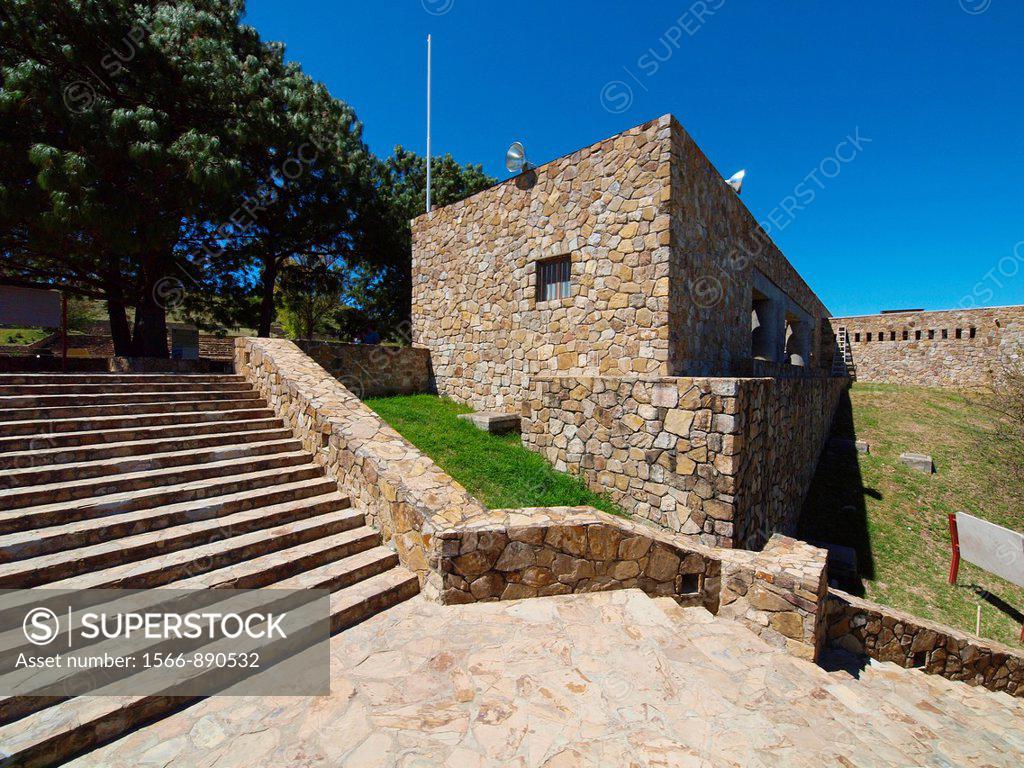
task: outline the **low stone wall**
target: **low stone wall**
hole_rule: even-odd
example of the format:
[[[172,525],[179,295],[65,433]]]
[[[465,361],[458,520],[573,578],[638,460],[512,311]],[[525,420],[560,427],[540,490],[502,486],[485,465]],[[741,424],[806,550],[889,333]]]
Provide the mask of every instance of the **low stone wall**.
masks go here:
[[[783,536],[774,536],[762,553],[706,547],[682,536],[606,514],[589,507],[495,510],[438,534],[442,544],[443,601],[453,603],[526,598],[584,592],[638,588],[653,596],[670,596],[683,605],[699,605],[745,625],[765,640],[803,658],[816,659],[823,641],[823,601],[826,591],[825,551]]]
[[[1024,306],[925,312],[900,312],[863,316],[831,318],[835,333],[845,328],[858,381],[934,387],[964,388],[988,385],[1006,360],[1024,353]]]
[[[776,531],[788,532],[794,527],[845,380],[841,378],[748,379],[680,378],[645,379],[605,377],[538,376],[522,409],[524,446],[545,456],[557,469],[580,475],[592,489],[605,493],[631,514],[714,546],[758,548]]]
[[[482,515],[486,510],[463,488],[377,416],[335,378],[291,342],[283,339],[241,338],[236,341],[236,370],[250,381],[340,487],[366,515],[368,523],[382,532],[383,540],[393,542],[403,564],[417,573],[424,595],[437,600],[441,590],[440,565],[433,539],[439,527],[448,527],[468,517]]]
[[[1024,652],[925,620],[916,616],[833,589],[829,590],[825,602],[825,640],[855,653],[863,653],[882,662],[892,662],[906,668],[919,668],[930,674],[1006,692],[1014,696],[1024,697]]]
[[[935,623],[831,589],[824,604],[826,611],[826,639],[854,653],[862,653],[880,661],[892,662],[907,668],[920,668],[925,672],[1007,693],[1017,697],[1024,697],[1024,652]]]
[[[344,384],[347,389],[361,399],[381,396],[423,393],[433,391],[430,352],[421,348],[380,345],[367,345],[301,340],[295,344]]]

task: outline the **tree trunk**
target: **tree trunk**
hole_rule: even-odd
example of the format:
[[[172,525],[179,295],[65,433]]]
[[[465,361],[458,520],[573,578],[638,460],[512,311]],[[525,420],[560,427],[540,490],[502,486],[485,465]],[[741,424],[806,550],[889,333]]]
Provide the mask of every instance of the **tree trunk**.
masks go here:
[[[144,291],[136,307],[133,341],[133,356],[140,357],[168,358],[166,310],[157,300],[157,283],[159,278],[151,273],[146,276]]]
[[[132,345],[131,330],[127,318],[126,310],[123,300],[108,299],[107,304],[108,315],[115,356],[126,357],[132,355]]]
[[[275,310],[274,292],[279,266],[276,257],[268,256],[263,259],[261,279],[261,299],[259,325],[257,331],[257,336],[265,338],[270,336],[271,327],[276,315]]]

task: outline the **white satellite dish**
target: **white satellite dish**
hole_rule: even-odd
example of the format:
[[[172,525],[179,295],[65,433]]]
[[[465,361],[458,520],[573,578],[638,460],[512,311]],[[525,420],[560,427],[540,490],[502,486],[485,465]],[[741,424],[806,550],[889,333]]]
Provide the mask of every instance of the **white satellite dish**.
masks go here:
[[[734,189],[740,195],[746,171],[743,169],[734,174],[726,180],[726,183]]]
[[[515,174],[523,171],[528,170],[532,167],[527,160],[524,147],[521,142],[515,141],[509,148],[506,155],[506,167],[509,173]]]

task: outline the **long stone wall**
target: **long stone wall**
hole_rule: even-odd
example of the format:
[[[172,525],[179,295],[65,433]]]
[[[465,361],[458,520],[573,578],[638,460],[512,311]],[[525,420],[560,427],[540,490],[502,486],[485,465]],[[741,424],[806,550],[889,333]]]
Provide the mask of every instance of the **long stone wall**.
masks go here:
[[[421,348],[380,345],[369,345],[303,340],[298,340],[296,345],[342,382],[347,389],[360,398],[425,393],[433,390],[430,351]]]
[[[1007,693],[1019,697],[1024,697],[1024,652],[895,610],[833,589],[822,603],[826,611],[826,639],[854,653],[861,653],[881,661],[892,662],[907,668],[920,668],[925,672]]]
[[[663,378],[647,379],[604,377],[539,376],[522,408],[524,446],[545,456],[557,469],[581,476],[590,488],[605,493],[633,515],[708,544],[728,547],[759,548],[777,531],[790,532],[794,527],[845,380],[836,378],[758,379]]]
[[[1003,361],[1024,354],[1024,306],[926,312],[904,312],[862,316],[831,318],[834,333],[845,329],[858,381],[920,386],[961,388],[981,386],[991,383],[993,372],[998,372]]]

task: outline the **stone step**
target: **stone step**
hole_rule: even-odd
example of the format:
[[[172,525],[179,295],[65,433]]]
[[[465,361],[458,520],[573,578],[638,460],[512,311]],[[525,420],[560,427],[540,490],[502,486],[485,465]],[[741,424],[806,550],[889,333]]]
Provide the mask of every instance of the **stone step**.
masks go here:
[[[131,472],[111,477],[92,478],[81,481],[59,482],[22,488],[0,490],[0,509],[11,510],[27,507],[90,499],[95,497],[183,484],[188,482],[245,473],[261,472],[299,465],[309,461],[309,455],[302,451],[291,451],[262,456],[244,456],[234,459],[145,471]]]
[[[131,384],[152,383],[165,384],[178,382],[185,383],[213,383],[246,382],[245,376],[235,374],[180,374],[88,373],[84,374],[62,373],[0,373],[0,386],[15,386],[45,384],[73,385],[82,384],[98,384],[106,386],[112,384]]]
[[[110,405],[127,405],[147,403],[214,400],[249,399],[258,398],[258,394],[251,389],[233,385],[228,389],[221,388],[182,390],[177,388],[163,389],[153,392],[140,392],[134,391],[115,393],[106,392],[86,393],[74,391],[58,394],[27,394],[23,391],[12,394],[0,393],[0,410],[7,409],[80,407]]]
[[[387,548],[378,546],[364,550],[366,535],[341,534],[333,539],[347,538],[348,547],[344,550],[336,548],[332,554],[340,558],[285,579],[272,583],[266,586],[274,590],[321,589],[336,592],[395,568],[398,564],[397,554]],[[104,608],[107,612],[146,610],[173,610],[177,600],[176,591],[185,582],[175,582],[163,588],[147,592],[143,601],[140,594],[104,604]],[[13,695],[0,698],[0,725],[24,717],[68,698]],[[99,655],[109,649],[121,653],[130,652],[136,655],[161,649],[162,640],[138,640],[129,652],[123,641],[110,642],[98,638],[91,648],[91,653]],[[35,652],[35,648],[20,634],[21,630],[17,627],[0,637],[0,642],[10,655]],[[201,601],[194,597],[187,599],[189,611],[212,607],[226,598],[228,589],[204,589]],[[70,627],[80,627],[83,616],[97,607],[93,606],[76,612],[69,617]],[[266,605],[267,598],[256,597],[250,604],[261,607]],[[242,610],[242,604],[236,599],[232,607]],[[161,599],[160,592],[166,593],[167,597]]]
[[[295,579],[307,571],[312,572],[309,583],[323,582],[322,588],[328,588],[329,583],[338,582],[338,588],[356,582],[359,574],[373,575],[377,571],[373,563],[393,562],[386,557],[359,557],[372,550],[391,551],[379,546],[380,534],[367,526],[358,526],[338,533],[269,552],[262,555],[164,584],[144,594],[148,596],[163,590],[209,591],[211,603],[219,599],[213,593],[226,589],[299,588],[304,587],[280,585],[308,583]],[[13,623],[4,624],[0,637],[0,646],[14,653],[31,652],[31,645],[24,635],[16,612],[9,612],[4,618],[14,617]],[[72,626],[79,626],[83,614],[95,606],[81,602],[78,609],[71,617]],[[120,607],[116,601],[106,604],[110,611]],[[124,601],[133,601],[129,596]]]
[[[140,457],[150,454],[238,445],[245,443],[260,443],[279,440],[286,440],[292,437],[292,432],[282,426],[276,429],[263,429],[244,431],[231,431],[193,436],[188,435],[148,440],[128,440],[124,442],[31,450],[0,452],[0,469],[20,469],[32,467],[66,465],[74,463],[117,459],[127,457]],[[244,428],[244,423],[226,422],[236,430]]]
[[[46,589],[145,589],[158,587],[294,546],[348,531],[356,531],[355,536],[364,535],[376,545],[380,534],[360,524],[363,513],[353,510],[340,510],[220,539],[212,539],[207,543],[157,555],[133,562],[124,563],[46,583]],[[0,614],[0,625],[13,626],[24,606],[33,601],[23,596],[27,593],[13,593]],[[287,568],[288,561],[283,559],[278,562],[278,568]],[[274,578],[279,576],[272,571]]]
[[[129,444],[141,441],[197,438],[201,436],[283,429],[283,423],[278,417],[243,420],[208,421],[201,423],[182,423],[174,422],[170,424],[119,429],[87,429],[69,432],[42,432],[0,437],[0,458],[7,454],[28,452],[33,455],[59,449],[76,449],[68,452],[73,456],[79,455],[76,450],[94,446],[98,448],[113,444]],[[10,424],[4,424],[5,435]]]
[[[113,417],[158,414],[177,414],[201,411],[235,410],[258,407],[265,402],[254,393],[228,393],[230,399],[202,398],[197,400],[197,393],[189,393],[189,399],[139,403],[57,406],[33,408],[9,408],[0,410],[0,422],[49,421],[63,419],[79,419],[89,417]]]
[[[216,539],[225,540],[248,533],[343,510],[349,507],[349,501],[336,492],[323,496],[261,507],[218,517],[183,523],[173,527],[110,540],[82,547],[58,551],[26,559],[0,564],[0,588],[23,589],[71,578],[81,574],[181,550]],[[363,524],[362,513],[349,512],[347,518],[352,528]]]
[[[93,383],[49,383],[27,384],[0,384],[0,396],[40,396],[78,394],[99,395],[109,393],[138,393],[172,391],[184,392],[231,391],[249,391],[253,386],[243,379],[225,381],[193,382],[175,379],[171,381],[155,382],[135,382],[119,383],[115,382]]]
[[[115,458],[28,467],[13,469],[0,476],[0,489],[23,488],[133,473],[137,473],[233,459],[299,451],[302,447],[301,442],[289,436],[282,439],[159,452]]]
[[[18,561],[152,531],[158,531],[182,524],[226,516],[256,508],[291,502],[311,501],[337,491],[335,482],[323,476],[315,479],[269,486],[254,494],[248,490],[210,498],[79,520],[43,528],[34,528],[0,536],[0,563]],[[343,497],[344,504],[350,501]]]
[[[0,511],[0,534],[37,529],[82,520],[176,504],[212,501],[217,497],[292,483],[315,480],[327,482],[321,466],[310,463],[267,471],[245,472],[189,481],[169,486],[158,486],[138,491],[121,492],[81,499],[71,502],[63,501],[10,510],[5,508]]]
[[[254,401],[260,405],[229,410],[212,409],[183,412],[173,412],[97,417],[11,421],[4,421],[0,430],[3,437],[89,431],[97,431],[107,429],[134,429],[154,426],[169,425],[201,424],[207,422],[240,421],[276,418],[276,414],[261,401]]]
[[[135,697],[80,697],[61,701],[0,727],[0,741],[12,764],[32,768],[44,768],[65,762],[76,755],[117,738],[134,728],[172,713],[201,700],[197,697],[139,696]],[[418,587],[415,576],[401,567],[397,567],[333,593],[331,597],[331,628],[349,627],[416,594]]]

